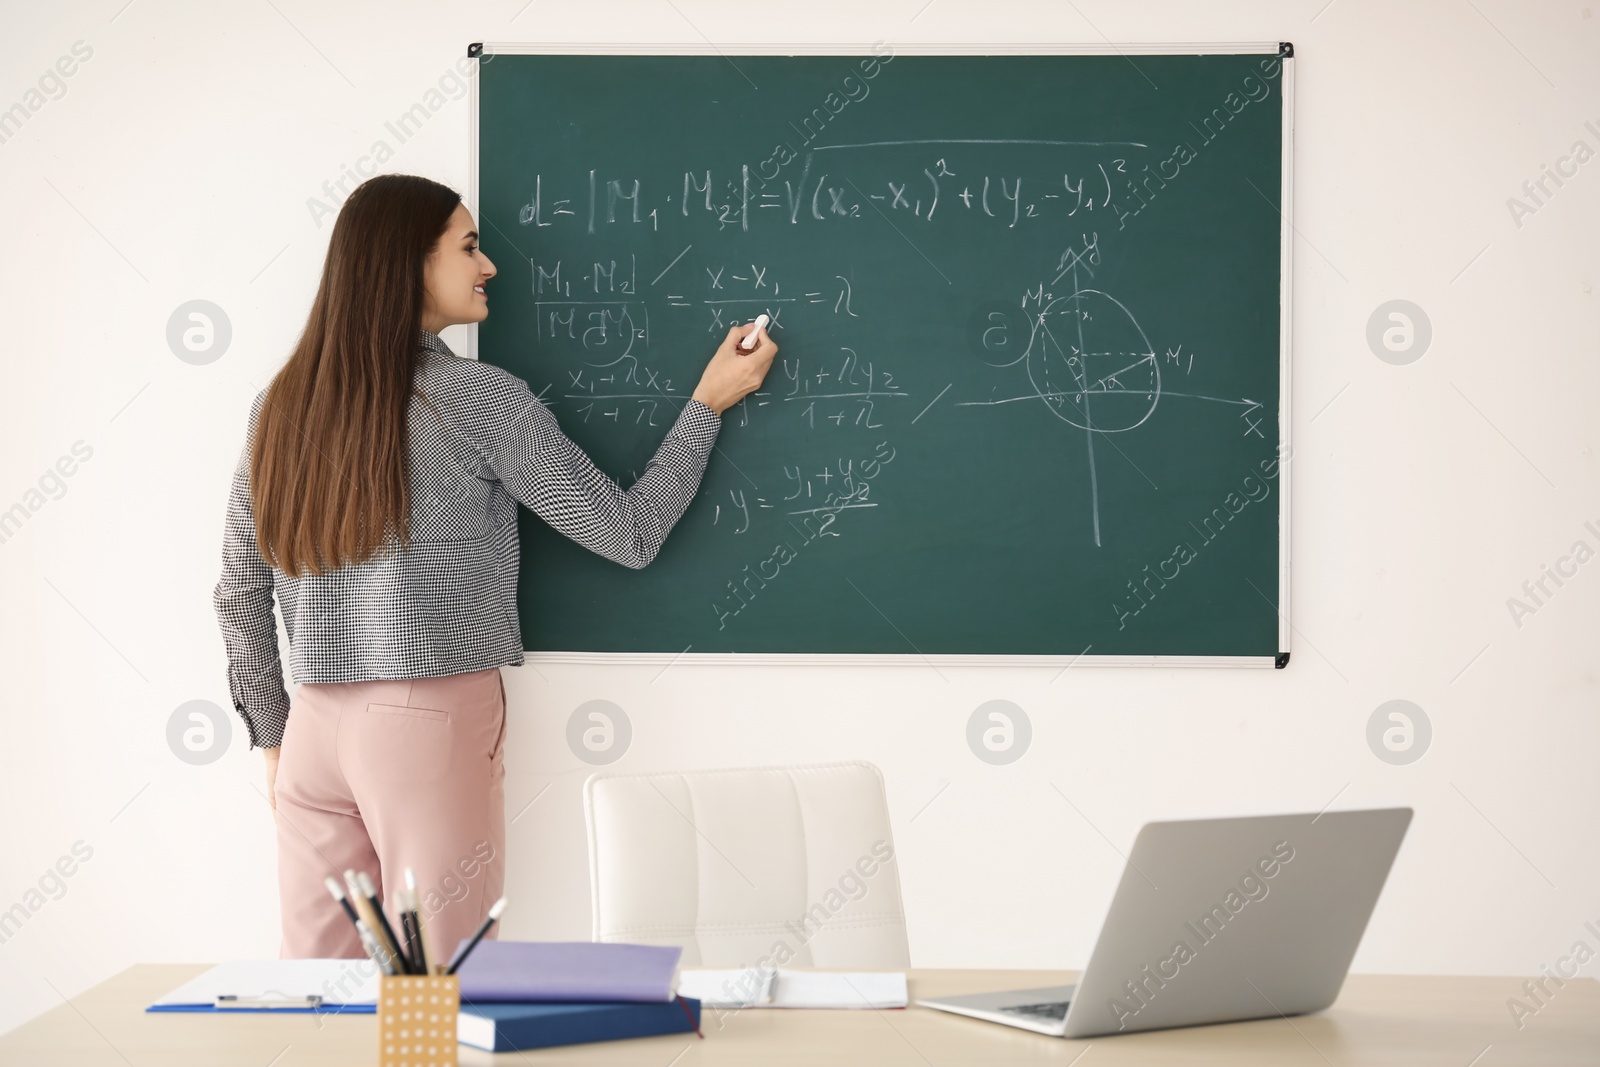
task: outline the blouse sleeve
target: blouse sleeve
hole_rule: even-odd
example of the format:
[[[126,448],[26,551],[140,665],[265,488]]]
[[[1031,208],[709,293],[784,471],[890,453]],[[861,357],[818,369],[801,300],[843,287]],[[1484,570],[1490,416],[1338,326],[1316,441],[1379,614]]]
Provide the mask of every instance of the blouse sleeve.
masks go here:
[[[689,399],[641,475],[626,491],[593,464],[587,454],[563,433],[555,417],[519,377],[497,368],[489,368],[484,393],[478,399],[471,436],[486,462],[510,493],[557,531],[599,555],[630,568],[639,570],[651,562],[697,491],[721,424],[721,417],[701,401]]]
[[[291,703],[283,681],[275,622],[272,569],[258,552],[249,485],[250,445],[264,392],[252,404],[245,444],[232,479],[224,527],[221,577],[213,591],[213,601],[227,653],[229,690],[234,707],[246,725],[251,747],[270,748],[280,745]]]

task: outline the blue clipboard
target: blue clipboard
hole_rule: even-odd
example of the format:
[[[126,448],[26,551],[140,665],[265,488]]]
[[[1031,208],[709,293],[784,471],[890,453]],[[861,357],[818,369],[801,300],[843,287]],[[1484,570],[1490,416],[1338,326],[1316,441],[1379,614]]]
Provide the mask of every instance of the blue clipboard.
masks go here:
[[[377,1011],[378,969],[370,959],[236,960],[219,963],[163,996],[144,1010],[148,1013],[180,1012],[199,1013],[373,1014]]]

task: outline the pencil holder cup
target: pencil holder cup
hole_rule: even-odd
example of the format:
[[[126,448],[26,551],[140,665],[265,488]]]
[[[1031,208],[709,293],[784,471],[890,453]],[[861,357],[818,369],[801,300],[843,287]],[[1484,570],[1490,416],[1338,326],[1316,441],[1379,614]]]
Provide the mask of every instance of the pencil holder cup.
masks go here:
[[[457,1027],[460,993],[458,976],[424,975],[380,976],[378,1007],[378,1062],[381,1067],[458,1067]]]

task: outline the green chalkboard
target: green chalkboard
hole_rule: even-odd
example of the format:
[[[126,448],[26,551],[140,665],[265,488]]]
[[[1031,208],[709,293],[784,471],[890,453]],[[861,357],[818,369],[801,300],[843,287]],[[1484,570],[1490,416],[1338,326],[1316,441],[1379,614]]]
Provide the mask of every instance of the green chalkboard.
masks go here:
[[[728,326],[768,312],[781,352],[762,389],[727,412],[700,491],[651,565],[632,571],[569,542],[524,510],[519,605],[526,649],[554,653],[753,653],[826,655],[1140,657],[1271,663],[1289,648],[1279,611],[1286,581],[1286,225],[1282,219],[1290,62],[1271,49],[1220,54],[912,54],[881,44],[855,54],[559,54],[485,49],[476,78],[476,202],[484,251],[498,264],[490,318],[476,328],[476,355],[522,376],[600,467],[626,487],[641,473]]]

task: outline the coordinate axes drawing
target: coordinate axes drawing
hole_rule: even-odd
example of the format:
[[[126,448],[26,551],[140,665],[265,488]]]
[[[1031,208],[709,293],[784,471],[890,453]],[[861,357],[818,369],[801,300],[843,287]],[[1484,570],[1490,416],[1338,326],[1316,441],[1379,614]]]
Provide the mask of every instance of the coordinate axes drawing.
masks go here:
[[[1180,347],[1159,355],[1131,310],[1110,293],[1080,285],[1079,269],[1092,277],[1101,260],[1097,234],[1084,236],[1082,249],[1070,248],[1062,255],[1053,278],[1024,293],[1020,304],[1029,317],[1028,343],[1018,357],[998,367],[1023,365],[1031,391],[1017,396],[990,400],[957,402],[957,406],[987,406],[1038,400],[1060,420],[1084,432],[1094,544],[1102,547],[1098,471],[1095,454],[1095,436],[1132,432],[1147,424],[1164,396],[1243,406],[1244,434],[1263,437],[1260,420],[1252,417],[1264,405],[1248,398],[1235,399],[1175,391],[1162,386],[1162,360],[1187,375],[1193,367],[1193,353],[1183,354]],[[1072,292],[1059,296],[1051,289],[1070,274]],[[1138,467],[1107,435],[1106,441],[1138,471]]]

